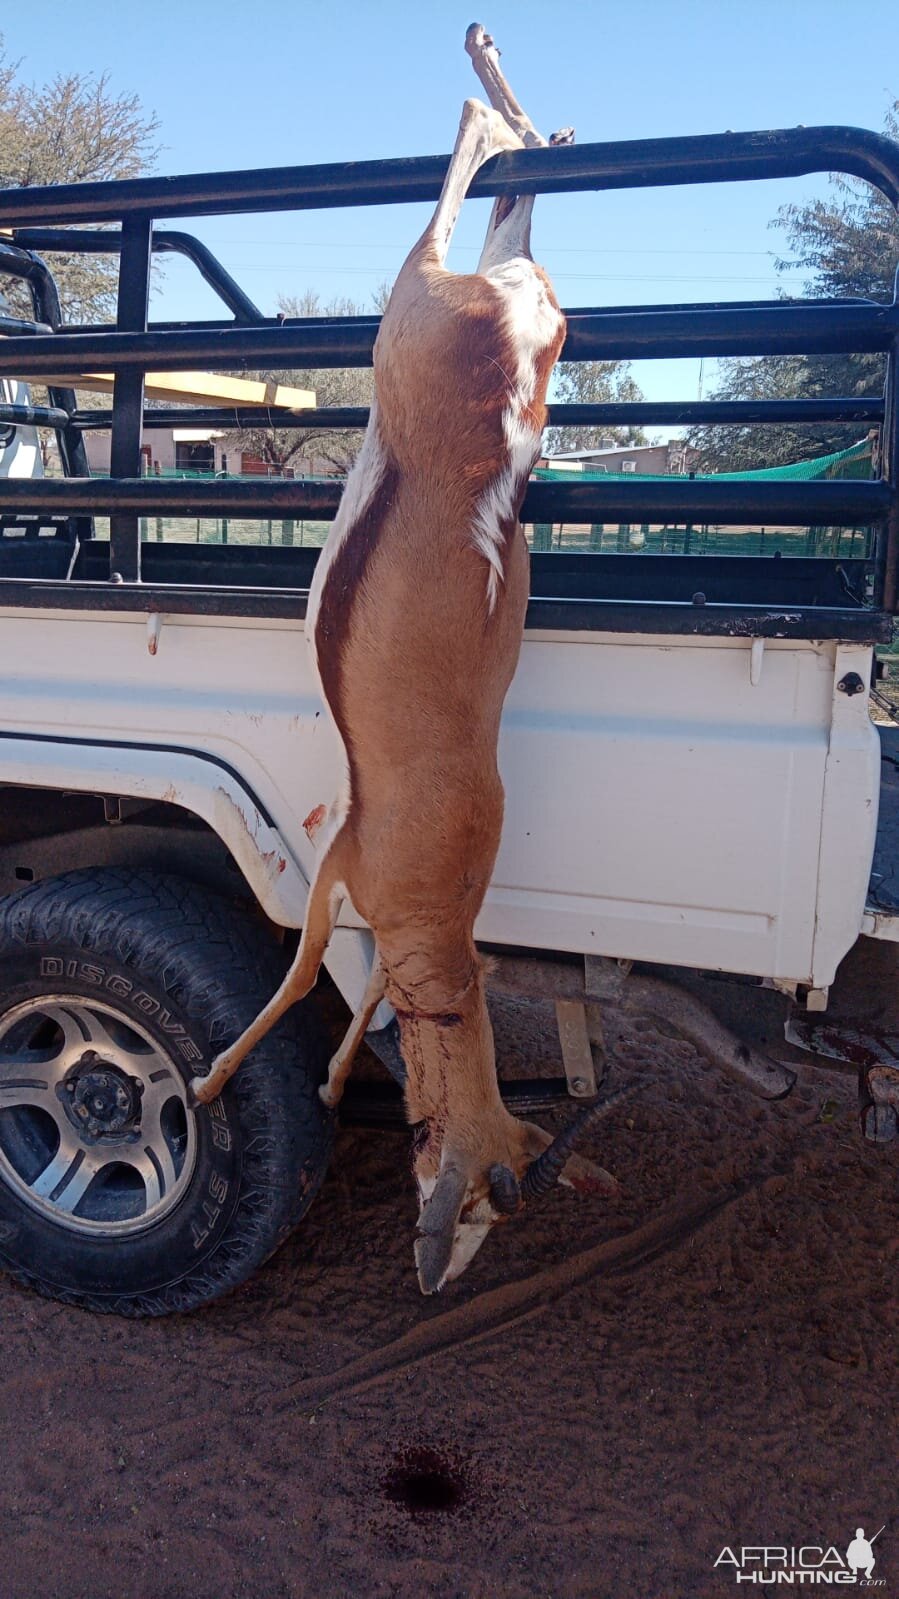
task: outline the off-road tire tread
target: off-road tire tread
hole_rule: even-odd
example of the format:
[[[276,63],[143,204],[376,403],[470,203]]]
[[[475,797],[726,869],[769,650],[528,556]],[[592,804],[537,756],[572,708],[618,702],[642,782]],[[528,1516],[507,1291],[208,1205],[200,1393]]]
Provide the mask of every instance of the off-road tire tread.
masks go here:
[[[283,957],[274,939],[247,908],[177,877],[122,867],[79,870],[33,884],[0,903],[0,955],[17,945],[65,940],[98,955],[104,952],[157,984],[194,1020],[196,1035],[208,1050],[207,1068],[218,1049],[241,1033],[272,994],[283,971]],[[311,1005],[290,1012],[247,1059],[231,1083],[244,1138],[244,1170],[239,1203],[213,1255],[160,1292],[114,1296],[64,1289],[43,1280],[39,1271],[3,1261],[3,1269],[20,1284],[53,1299],[94,1311],[131,1317],[156,1316],[195,1309],[238,1286],[280,1246],[311,1204],[327,1169],[334,1124],[316,1091],[327,1052]]]

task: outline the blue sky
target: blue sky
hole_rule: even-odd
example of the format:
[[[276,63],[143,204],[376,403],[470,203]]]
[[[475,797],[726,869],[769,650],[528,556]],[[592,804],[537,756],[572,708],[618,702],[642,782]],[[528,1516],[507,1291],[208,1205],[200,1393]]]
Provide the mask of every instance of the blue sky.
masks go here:
[[[447,0],[413,6],[391,1],[309,5],[301,0],[156,0],[150,6],[129,0],[42,0],[34,6],[3,7],[1,32],[26,77],[40,82],[62,71],[108,72],[115,91],[136,92],[161,122],[159,171],[168,173],[444,152],[452,146],[462,99],[479,89],[461,43],[474,13]],[[516,94],[543,131],[572,122],[581,142],[843,122],[880,129],[887,104],[899,95],[899,9],[894,0],[870,0],[856,13],[833,0],[623,0],[616,5],[493,0],[480,18],[494,34]],[[616,304],[764,297],[777,288],[773,262],[782,240],[767,226],[780,205],[825,191],[824,178],[539,198],[535,212],[534,249],[553,277],[563,305]],[[275,311],[278,294],[313,289],[367,303],[375,286],[394,275],[428,209],[405,207],[199,220],[195,227],[266,311]],[[217,315],[216,303],[184,262],[171,262],[155,315]],[[651,398],[696,397],[698,363],[637,362],[634,374]],[[450,264],[471,268],[486,224],[487,202],[468,203]]]

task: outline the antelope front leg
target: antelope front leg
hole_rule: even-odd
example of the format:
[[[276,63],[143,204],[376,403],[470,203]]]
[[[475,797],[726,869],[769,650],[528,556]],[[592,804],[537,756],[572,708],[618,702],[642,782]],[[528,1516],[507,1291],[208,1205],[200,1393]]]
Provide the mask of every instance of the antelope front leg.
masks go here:
[[[465,102],[455,146],[435,213],[424,238],[434,246],[440,265],[444,264],[451,237],[457,222],[461,208],[473,178],[486,161],[503,150],[514,150],[522,148],[522,143],[500,115],[473,98]]]

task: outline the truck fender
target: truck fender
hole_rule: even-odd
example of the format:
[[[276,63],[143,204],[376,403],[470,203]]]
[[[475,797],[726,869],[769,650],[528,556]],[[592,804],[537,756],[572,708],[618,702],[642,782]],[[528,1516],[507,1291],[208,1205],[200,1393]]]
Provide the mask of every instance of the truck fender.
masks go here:
[[[242,776],[218,756],[187,748],[6,732],[2,733],[3,775],[5,784],[151,799],[180,806],[200,818],[217,834],[231,854],[263,911],[276,925],[295,929],[303,926],[309,881],[270,814]],[[373,938],[367,929],[339,926],[332,937],[325,964],[347,1002],[354,1010],[362,1000],[373,953]],[[385,1026],[393,1013],[383,1004],[373,1020],[374,1028]]]
[[[157,800],[182,807],[204,820],[226,845],[267,915],[281,926],[302,926],[308,882],[268,813],[239,774],[214,755],[172,747],[10,734],[2,736],[3,774],[7,783]]]

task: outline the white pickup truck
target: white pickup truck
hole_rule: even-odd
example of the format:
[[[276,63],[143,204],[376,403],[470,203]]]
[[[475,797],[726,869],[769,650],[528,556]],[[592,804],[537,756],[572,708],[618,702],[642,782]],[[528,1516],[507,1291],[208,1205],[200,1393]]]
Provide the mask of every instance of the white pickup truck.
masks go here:
[[[32,284],[35,322],[3,317],[0,373],[50,381],[49,405],[35,408],[21,391],[0,407],[0,422],[16,432],[43,422],[60,436],[66,475],[0,479],[0,895],[0,1264],[42,1292],[98,1309],[149,1315],[197,1306],[245,1279],[305,1213],[327,1165],[331,1127],[315,1091],[325,1062],[313,998],[268,1038],[211,1107],[189,1108],[186,1082],[273,992],[293,931],[301,926],[314,856],[302,819],[336,791],[338,753],[310,673],[302,624],[315,550],[140,540],[139,517],[333,515],[339,484],[141,479],[144,370],[361,362],[369,357],[376,319],[279,324],[260,315],[195,240],[171,233],[223,296],[234,321],[186,325],[145,320],[152,217],[432,195],[445,158],[410,161],[0,193],[0,267]],[[622,1005],[631,992],[760,1093],[787,1092],[791,1073],[738,1040],[671,979],[671,971],[728,972],[781,990],[795,1009],[823,1010],[840,961],[860,936],[899,939],[899,916],[882,869],[869,889],[877,835],[882,749],[867,706],[876,644],[891,638],[897,558],[895,306],[776,302],[732,307],[571,311],[568,356],[860,348],[888,353],[887,399],[780,402],[776,415],[880,425],[881,480],[805,484],[629,481],[533,484],[522,516],[533,522],[859,527],[862,555],[827,557],[556,553],[534,555],[527,630],[500,737],[507,810],[500,857],[477,931],[506,987],[557,999],[564,1077],[509,1086],[510,1102],[536,1106],[595,1098],[604,1070],[594,1007]],[[483,190],[639,183],[861,167],[897,192],[899,149],[873,135],[829,129],[530,152],[497,160]],[[120,248],[123,268],[116,328],[69,330],[47,312],[48,274],[37,251],[60,247],[58,224],[122,222],[120,233],[67,230],[67,249]],[[346,906],[326,966],[350,1006],[362,996],[371,937]],[[884,1144],[896,1133],[897,1073],[887,1061],[863,1070],[863,1131]],[[555,408],[573,422],[716,419],[714,405]],[[117,374],[112,412],[80,412],[67,385],[89,369]],[[112,425],[112,475],[91,481],[77,452],[85,429]],[[389,1009],[381,1007],[369,1038],[390,1071],[401,1074]],[[722,421],[770,420],[770,406],[716,407]],[[112,515],[110,540],[94,537],[93,516]],[[167,417],[231,420],[197,407]]]

